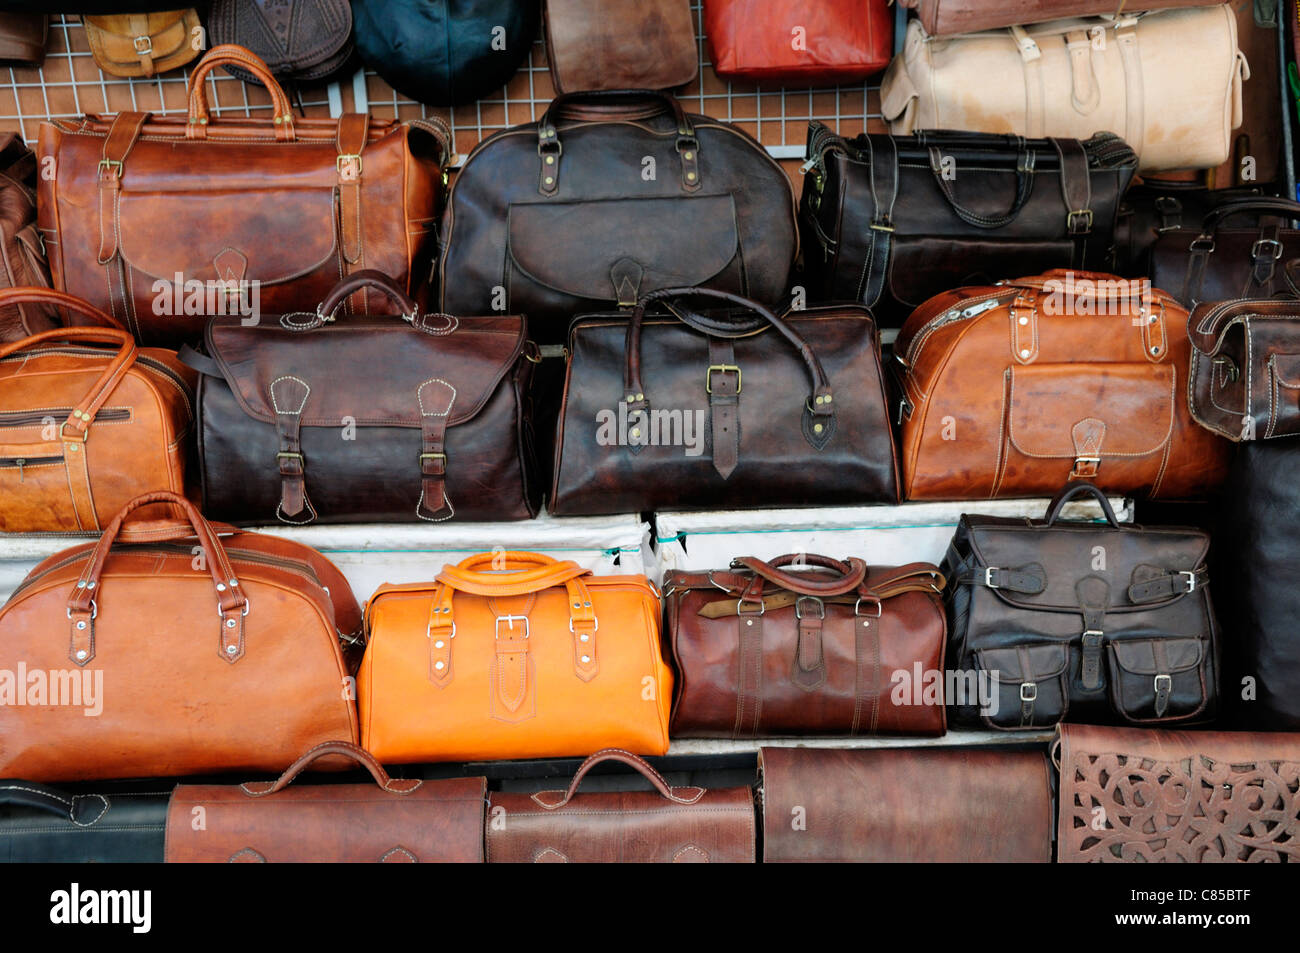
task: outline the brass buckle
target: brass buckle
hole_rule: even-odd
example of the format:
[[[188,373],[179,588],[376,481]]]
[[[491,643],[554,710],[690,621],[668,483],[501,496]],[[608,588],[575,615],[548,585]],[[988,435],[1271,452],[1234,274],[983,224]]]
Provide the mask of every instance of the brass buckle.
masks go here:
[[[363,163],[361,154],[341,154],[336,157],[336,171],[340,177],[346,180],[359,178],[363,170]],[[345,165],[350,170],[355,170],[350,173],[345,170]]]
[[[422,466],[426,459],[441,459],[445,467],[447,460],[447,455],[444,453],[439,453],[425,452],[420,454],[419,459]]]
[[[114,177],[121,178],[123,170],[123,161],[104,158],[98,162],[98,170],[101,174],[107,169],[114,173]]]
[[[733,370],[737,375],[737,396],[741,392],[743,384],[743,375],[740,367],[736,365],[720,364],[715,364],[709,366],[706,372],[706,391],[709,395],[713,393],[711,385],[711,375],[716,371],[722,374]]]
[[[152,55],[153,49],[151,36],[147,35],[138,35],[133,40],[133,47],[136,53],[141,56],[145,56]]]
[[[503,621],[507,623],[509,629],[513,631],[515,621],[522,621],[524,632],[523,638],[528,639],[530,634],[529,623],[528,617],[523,615],[506,615],[495,617],[495,638],[500,639],[500,625]]]
[[[1072,234],[1091,231],[1093,225],[1093,211],[1089,209],[1070,210],[1067,216],[1067,231]]]
[[[305,469],[305,458],[301,452],[281,451],[276,453],[277,462],[284,458],[296,458],[301,466]]]

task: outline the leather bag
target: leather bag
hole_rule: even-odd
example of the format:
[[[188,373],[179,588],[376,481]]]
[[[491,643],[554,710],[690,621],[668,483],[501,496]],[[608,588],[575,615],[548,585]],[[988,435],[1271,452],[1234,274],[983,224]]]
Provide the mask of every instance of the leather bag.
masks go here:
[[[1242,84],[1250,70],[1238,47],[1236,15],[1230,4],[1213,6],[1062,20],[999,31],[948,37],[929,37],[918,20],[910,22],[905,43],[881,82],[881,112],[893,134],[929,129],[967,129],[988,133],[1085,138],[1103,130],[1121,135],[1139,156],[1141,171],[1216,167],[1232,153],[1232,131],[1243,125]]]
[[[1197,425],[1189,413],[1186,395],[1191,346],[1186,334],[1187,312],[1169,295],[1142,282],[1129,282],[1109,275],[1058,271],[938,295],[912,314],[897,338],[894,352],[902,379],[899,418],[902,422],[900,450],[906,499],[972,499],[1048,496],[1069,481],[1087,480],[1110,492],[1178,500],[1204,499],[1223,482],[1231,445]]]
[[[566,789],[532,793],[491,793],[486,828],[486,854],[489,863],[753,863],[756,851],[756,815],[752,791],[746,787],[713,790],[698,786],[672,787],[649,763],[629,752],[611,748],[596,752],[582,763]],[[653,791],[578,793],[579,786],[592,767],[613,762],[629,765],[653,787]]]
[[[1185,732],[1070,725],[1061,727],[1052,753],[1060,768],[1059,817],[1057,836],[1058,862],[1233,863],[1300,862],[1300,735],[1283,733]]]
[[[941,595],[945,582],[935,567],[920,562],[900,567],[869,567],[855,556],[844,561],[802,552],[765,562],[752,556],[735,559],[728,570],[701,572],[670,571],[664,579],[665,624],[677,674],[672,737],[744,737],[817,734],[861,735],[890,734],[943,735],[946,726],[942,679],[947,629]],[[940,672],[937,690],[925,695],[922,685],[925,676]]]
[[[537,358],[520,316],[468,318],[426,314],[383,274],[358,271],[338,285],[316,310],[247,325],[237,316],[213,319],[205,333],[205,356],[187,354],[185,359],[204,372],[199,398],[199,456],[205,513],[219,519],[286,523],[527,519],[536,514],[538,492],[531,474],[530,377]],[[378,289],[392,298],[387,313],[335,318],[345,300],[361,288]]]
[[[1206,187],[1199,181],[1163,180],[1148,180],[1131,185],[1123,197],[1117,217],[1115,238],[1116,254],[1116,273],[1133,278],[1150,277],[1152,267],[1151,255],[1156,242],[1165,234],[1185,227],[1194,228],[1208,212],[1222,205],[1262,197],[1261,188],[1249,186],[1215,189]],[[1257,225],[1259,216],[1241,212],[1236,224]]]
[[[637,754],[660,755],[667,751],[672,672],[660,653],[658,592],[642,575],[595,576],[572,561],[558,561],[535,553],[499,552],[474,556],[443,568],[434,582],[382,586],[366,604],[368,645],[358,678],[363,747],[385,763],[583,756],[605,747],[619,747]]]
[[[668,288],[644,296],[629,319],[621,314],[592,315],[576,322],[570,332],[568,366],[548,509],[557,516],[671,509],[714,509],[897,501],[897,474],[880,367],[877,333],[868,311],[856,306],[815,308],[778,315],[752,300],[708,289]],[[682,304],[689,297],[722,302],[742,310],[730,317],[692,312]],[[648,306],[663,302],[669,314],[646,317]]]
[[[814,121],[809,127],[806,168],[811,175],[800,198],[805,277],[812,300],[853,301],[866,305],[883,326],[895,327],[932,296],[964,284],[988,283],[1004,274],[1069,267],[1079,269],[1109,267],[1118,204],[1136,169],[1136,157],[1121,139],[1102,133],[1085,142],[1068,139],[1029,139],[946,131],[909,136],[863,134],[849,141],[834,134],[829,127]]]
[[[1279,293],[1300,294],[1293,272],[1300,264],[1300,232],[1291,225],[1300,215],[1300,204],[1286,199],[1259,197],[1225,203],[1208,211],[1198,227],[1183,227],[1164,232],[1152,247],[1151,278],[1190,309],[1198,305],[1245,298],[1267,298]]]
[[[704,34],[708,38],[713,70],[723,79],[808,86],[851,85],[885,68],[891,60],[894,16],[885,0],[821,0],[815,4],[794,0],[703,0]]]
[[[963,515],[941,567],[947,582],[951,666],[974,677],[976,690],[952,705],[954,722],[1004,730],[1043,729],[1061,721],[1153,725],[1211,721],[1216,711],[1220,679],[1218,627],[1209,594],[1208,533],[1195,528],[1120,525],[1103,492],[1089,484],[1076,484],[1053,498],[1043,520]],[[1099,502],[1107,523],[1060,520],[1063,505],[1084,494]]]
[[[250,781],[236,786],[180,784],[174,792],[167,813],[166,861],[170,863],[265,863],[269,862],[396,863],[483,863],[483,825],[487,779],[480,777],[431,780],[390,778],[376,759],[350,742],[324,742],[307,751],[273,781]],[[319,759],[334,754],[368,770],[374,783],[292,785],[299,775]],[[202,810],[206,825],[197,831],[192,822],[196,811]]]
[[[99,532],[122,507],[143,491],[159,489],[183,493],[186,488],[187,441],[192,433],[195,374],[168,351],[138,348],[128,332],[110,327],[53,328],[0,346],[0,532]],[[100,321],[108,319],[78,299],[45,289],[0,289],[0,308],[12,302],[56,305]]]
[[[82,15],[82,21],[93,58],[103,72],[122,77],[147,77],[183,66],[197,57],[200,49],[195,31],[201,29],[198,12],[191,8],[151,13],[137,12],[112,15]]]
[[[53,781],[172,776],[228,771],[274,771],[320,741],[357,739],[351,661],[343,651],[357,640],[361,613],[344,576],[316,551],[292,541],[210,525],[184,496],[157,490],[126,503],[98,540],[50,556],[27,575],[0,611],[0,669],[12,679],[0,681],[0,776]],[[182,510],[186,520],[126,520],[144,507],[161,502]]]
[[[695,35],[695,20],[689,0],[545,0],[544,17],[547,58],[555,93],[615,89],[667,89],[684,86],[696,78],[699,66]]]
[[[0,15],[0,61],[40,67],[44,59],[48,36],[49,17],[44,13],[5,12]]]
[[[260,59],[239,46],[212,47],[190,75],[188,118],[128,112],[41,124],[39,156],[52,157],[59,175],[40,182],[39,224],[49,255],[54,287],[82,297],[121,320],[144,343],[175,347],[199,340],[209,315],[240,313],[246,317],[314,309],[341,278],[364,269],[380,270],[417,298],[434,253],[434,228],[450,138],[443,124],[422,120],[402,123],[349,113],[336,118],[296,118],[285,94]],[[241,65],[268,87],[275,118],[212,118],[205,80],[212,70],[225,65]],[[384,307],[384,296],[372,290],[348,302],[352,314]]]
[[[1128,4],[1125,0],[898,0],[900,6],[914,10],[926,33],[932,36],[978,32],[1069,17],[1109,15],[1123,15]],[[1224,0],[1141,0],[1135,8],[1146,11],[1222,4]]]
[[[799,862],[1050,863],[1052,843],[1052,792],[1047,758],[1039,751],[947,749],[937,748],[869,750],[764,747],[759,750],[764,863]]]
[[[0,779],[0,863],[157,863],[163,860],[164,830],[170,787],[160,783],[152,787],[168,789],[139,792],[130,790],[99,793],[76,793],[20,779]]]
[[[50,283],[43,246],[37,228],[36,157],[17,133],[0,134],[0,288],[33,287],[48,288]],[[39,301],[23,301],[0,307],[0,343],[18,340],[62,323],[50,303]]]
[[[686,112],[669,94],[644,91],[565,94],[555,98],[539,121],[498,132],[475,147],[454,182],[443,219],[439,309],[452,314],[526,313],[538,342],[559,343],[574,314],[634,306],[640,297],[660,288],[700,285],[740,294],[770,305],[782,298],[797,250],[794,201],[788,178],[763,147],[734,125]]]
[[[208,13],[207,23],[212,45],[236,43],[260,57],[274,76],[281,81],[321,82],[342,71],[352,60],[352,8],[349,0],[282,0],[273,4],[260,0],[215,0]],[[227,65],[227,71],[247,82],[259,82],[253,74],[234,65]]]

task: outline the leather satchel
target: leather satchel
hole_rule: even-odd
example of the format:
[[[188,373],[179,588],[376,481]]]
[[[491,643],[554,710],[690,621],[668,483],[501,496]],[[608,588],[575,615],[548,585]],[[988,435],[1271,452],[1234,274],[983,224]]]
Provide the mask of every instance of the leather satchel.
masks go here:
[[[759,754],[763,824],[763,862],[980,863],[1048,863],[1052,855],[1052,797],[1050,772],[1045,755],[1036,751],[923,748],[876,750],[849,750],[796,747],[761,747]]]
[[[684,86],[696,78],[699,66],[695,35],[695,20],[689,0],[545,0],[544,23],[547,59],[556,93],[619,89],[667,89]]]
[[[110,327],[53,328],[0,346],[0,532],[100,532],[134,496],[151,489],[186,491],[187,441],[191,434],[196,375],[167,351],[138,348],[128,332]],[[48,289],[0,289],[0,308],[10,303],[55,305],[107,323],[107,318],[79,300]]]
[[[895,135],[930,129],[961,129],[1035,137],[1048,136],[1086,138],[1102,130],[1120,134],[1140,158],[1141,171],[1217,167],[1230,156],[1233,132],[1243,123],[1242,84],[1251,74],[1238,46],[1236,13],[1231,4],[1059,20],[1009,30],[933,38],[916,19],[909,24],[905,45],[881,81],[881,113]]]
[[[366,606],[368,645],[358,678],[363,747],[385,763],[584,756],[603,747],[619,747],[638,754],[661,755],[667,751],[672,672],[660,653],[658,592],[642,575],[595,576],[575,563],[533,553],[484,553],[444,567],[434,582],[381,586]]]
[[[155,782],[148,791],[116,790],[98,793],[65,790],[24,780],[0,779],[0,863],[157,863],[163,861],[165,820],[171,788],[168,784]]]
[[[52,158],[58,175],[40,182],[39,216],[55,288],[83,297],[128,326],[141,342],[174,347],[199,340],[209,315],[239,314],[247,318],[314,309],[342,277],[364,269],[380,270],[416,297],[434,253],[434,227],[449,141],[444,125],[422,120],[402,123],[349,113],[336,118],[299,118],[263,62],[243,48],[227,45],[212,48],[190,75],[188,118],[129,112],[42,124],[38,155]],[[206,81],[212,69],[236,64],[255,74],[272,95],[274,118],[215,118],[209,112]],[[359,292],[349,303],[350,314],[385,307],[383,294]]]
[[[318,552],[296,542],[212,525],[180,494],[157,490],[126,503],[98,540],[57,553],[36,566],[12,593],[0,616],[0,701],[0,776],[52,781],[176,776],[228,771],[273,771],[322,741],[357,739],[350,649],[358,640],[360,610],[344,576]],[[185,513],[185,520],[140,520],[138,510],[162,502]]]
[[[713,68],[721,79],[806,86],[832,86],[858,83],[889,65],[893,48],[893,14],[885,0],[821,0],[813,4],[803,0],[703,0],[704,33],[708,40]]]
[[[49,16],[44,13],[0,12],[0,61],[40,67],[44,59],[48,36]]]
[[[36,157],[17,133],[0,134],[0,289],[23,287],[48,288],[50,283],[43,246],[37,228]],[[19,340],[62,323],[57,313],[48,303],[34,300],[16,302],[0,307],[0,343]]]
[[[1068,17],[1121,15],[1129,4],[1124,0],[898,0],[900,6],[914,10],[926,33],[932,36],[977,32]],[[1221,4],[1224,0],[1140,0],[1135,9],[1145,11]]]
[[[1300,232],[1290,225],[1300,216],[1300,203],[1278,198],[1256,197],[1222,204],[1208,211],[1198,226],[1183,227],[1164,232],[1152,247],[1151,280],[1168,290],[1190,309],[1198,305],[1245,298],[1267,298],[1279,293],[1300,294],[1295,278],[1287,273],[1300,266]]]
[[[673,787],[644,760],[629,752],[611,748],[596,752],[581,764],[566,790],[490,794],[486,832],[486,850],[488,863],[754,863],[757,837],[753,793],[747,787],[712,790],[700,786]],[[593,767],[613,762],[629,765],[651,784],[653,791],[578,793],[579,785]]]
[[[204,373],[199,400],[199,456],[205,513],[217,519],[287,523],[528,519],[536,513],[539,491],[532,476],[529,380],[537,358],[521,316],[467,318],[427,314],[381,273],[363,270],[343,280],[315,310],[249,324],[237,316],[213,319],[205,334],[205,356],[188,352],[184,359]],[[386,313],[336,318],[345,300],[363,288],[381,291],[392,299]]]
[[[1300,735],[1283,733],[1185,732],[1070,725],[1060,727],[1053,754],[1060,768],[1059,819],[1057,833],[1058,862],[1217,863],[1255,863],[1300,862]]]
[[[379,761],[354,744],[338,741],[321,743],[304,753],[274,781],[251,781],[235,786],[182,784],[175,789],[167,813],[166,862],[171,863],[266,863],[270,862],[393,863],[483,863],[483,825],[487,779],[480,777],[427,780],[390,778]],[[339,756],[368,770],[374,783],[291,785],[300,774],[321,758]],[[205,825],[196,828],[194,818],[201,811]]]
[[[1122,139],[1102,133],[1084,142],[1070,139],[1026,139],[986,134],[943,132],[906,136],[867,134],[846,140],[818,121],[809,125],[806,169],[811,175],[800,198],[805,275],[812,300],[855,301],[866,305],[883,326],[896,327],[930,297],[964,284],[989,283],[1005,274],[1071,267],[1076,269],[1109,267],[1118,205],[1136,169],[1136,157]]]
[[[951,706],[955,722],[1004,730],[1043,729],[1062,721],[1154,725],[1209,721],[1215,715],[1220,681],[1218,628],[1209,592],[1208,533],[1194,528],[1120,525],[1103,492],[1089,484],[1077,484],[1054,497],[1043,520],[963,515],[941,567],[947,581],[951,664],[976,684]],[[1082,494],[1094,497],[1101,507],[1107,523],[1060,520],[1063,505]]]
[[[1263,193],[1259,187],[1208,188],[1198,181],[1164,180],[1153,179],[1132,185],[1124,194],[1117,217],[1115,238],[1116,254],[1116,272],[1127,277],[1150,277],[1152,270],[1152,252],[1158,240],[1166,234],[1184,228],[1193,228],[1212,210],[1222,205],[1260,198]],[[1257,225],[1260,215],[1240,212],[1236,224]]]
[[[944,663],[946,627],[942,600],[944,581],[936,568],[919,562],[901,567],[869,567],[857,557],[842,561],[814,554],[793,554],[765,562],[754,557],[737,558],[726,571],[671,572],[664,578],[666,628],[678,675],[671,728],[672,737],[745,737],[816,734],[862,735],[875,734],[941,735],[945,732]]]
[[[905,498],[966,500],[1050,495],[1068,481],[1087,480],[1110,492],[1179,500],[1205,499],[1221,485],[1232,445],[1198,426],[1190,416],[1186,395],[1191,346],[1186,334],[1187,313],[1171,296],[1143,281],[1131,282],[1108,275],[1057,271],[977,288],[961,288],[935,297],[913,314],[896,339],[894,352],[902,378],[898,420],[902,421],[901,452]]]
[[[790,267],[798,250],[789,178],[759,144],[735,125],[684,112],[675,97],[643,90],[557,95],[539,121],[501,131],[476,146],[455,180],[443,219],[439,309],[452,314],[525,313],[539,343],[558,343],[574,314],[634,306],[646,293],[668,287],[704,285],[772,304],[784,297]]]
[[[611,514],[662,509],[706,509],[897,501],[897,473],[880,368],[877,333],[868,311],[856,306],[814,308],[778,316],[755,301],[708,289],[668,288],[644,296],[628,319],[621,314],[589,316],[575,322],[570,332],[568,367],[548,509],[555,515]],[[682,303],[689,297],[721,301],[741,311],[728,317],[695,313]],[[645,317],[648,306],[664,302],[668,315]]]
[[[212,45],[238,44],[261,58],[276,79],[287,82],[323,82],[344,69],[352,60],[352,8],[348,0],[280,0],[276,2],[261,0],[215,0],[209,11],[207,22]],[[227,65],[227,71],[247,82],[259,82],[254,75],[236,65]]]
[[[82,15],[82,21],[92,55],[101,70],[112,75],[126,77],[148,77],[180,67],[196,58],[201,48],[197,31],[201,30],[198,12],[192,8],[171,11],[127,13],[111,15]]]

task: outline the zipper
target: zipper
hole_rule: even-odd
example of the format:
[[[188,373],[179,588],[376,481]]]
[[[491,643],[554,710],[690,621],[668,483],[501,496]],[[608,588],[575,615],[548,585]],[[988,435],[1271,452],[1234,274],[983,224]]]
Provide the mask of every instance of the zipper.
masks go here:
[[[75,408],[68,407],[34,411],[0,412],[0,428],[15,428],[39,425],[48,418],[53,418],[58,422],[72,413]],[[95,416],[95,420],[110,421],[124,421],[130,419],[131,413],[130,408],[103,408]]]
[[[1000,288],[994,292],[968,299],[965,308],[954,307],[927,322],[916,336],[909,342],[905,357],[900,359],[906,368],[913,367],[926,339],[937,330],[948,325],[976,317],[998,306],[1003,298],[1008,295],[1008,289]]]
[[[19,483],[24,483],[24,468],[31,466],[37,466],[63,463],[65,458],[61,456],[28,457],[0,458],[0,470],[7,469],[18,469]]]
[[[193,394],[187,383],[174,371],[161,361],[146,355],[136,354],[135,365],[142,366],[152,372],[157,377],[169,382],[182,396],[189,421],[193,421]],[[9,362],[22,362],[34,355],[63,354],[75,356],[91,356],[103,358],[107,354],[101,349],[72,346],[56,346],[45,348],[36,348],[0,359],[0,363]]]

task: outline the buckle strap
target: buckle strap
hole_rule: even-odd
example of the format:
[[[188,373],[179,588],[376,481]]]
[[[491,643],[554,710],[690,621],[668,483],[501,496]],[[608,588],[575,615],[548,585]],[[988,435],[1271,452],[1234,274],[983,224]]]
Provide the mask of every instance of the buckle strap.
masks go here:
[[[1128,589],[1128,598],[1131,603],[1140,604],[1163,600],[1178,595],[1192,593],[1208,585],[1209,579],[1209,568],[1201,567],[1193,571],[1183,570],[1171,570],[1134,582]]]
[[[278,518],[285,523],[302,524],[313,522],[317,515],[309,500],[305,486],[305,459],[301,451],[300,435],[302,414],[312,388],[306,381],[291,375],[284,375],[272,381],[269,390],[272,406],[276,414],[276,425],[280,448],[276,458],[281,480],[281,498],[276,511]]]
[[[981,586],[992,589],[1000,589],[1025,594],[1039,594],[1046,589],[1046,575],[1042,567],[1035,565],[1015,568],[989,567],[978,567],[959,576],[958,580],[959,584]]]
[[[737,615],[738,638],[738,673],[736,699],[736,713],[732,737],[739,738],[757,737],[761,718],[762,700],[762,674],[763,612],[744,611]]]
[[[347,263],[355,268],[363,268],[364,247],[363,242],[361,187],[363,167],[362,155],[368,136],[369,116],[363,113],[345,113],[340,116],[336,140],[337,155],[336,166],[338,176],[341,249]],[[354,310],[365,311],[365,289],[356,292]]]
[[[119,251],[119,207],[122,177],[126,158],[134,145],[149,114],[144,112],[121,112],[115,117],[105,138],[101,158],[98,167],[100,240],[97,260],[99,264],[106,264],[116,257]]]
[[[708,342],[710,366],[706,375],[706,390],[711,417],[713,467],[725,481],[738,465],[740,437],[739,396],[742,385],[741,371],[735,362],[734,344],[731,339],[710,337]]]
[[[821,599],[814,596],[800,595],[795,602],[795,613],[797,620],[797,641],[791,673],[791,679],[796,686],[806,692],[815,690],[825,683],[826,677],[823,637],[823,626],[825,614],[825,607]]]
[[[416,393],[421,416],[422,450],[419,459],[421,475],[421,493],[416,512],[420,519],[437,522],[445,521],[454,515],[454,508],[446,492],[447,459],[445,441],[448,420],[457,392],[455,387],[443,379],[433,378],[422,383]]]

